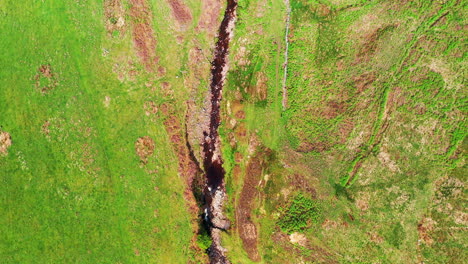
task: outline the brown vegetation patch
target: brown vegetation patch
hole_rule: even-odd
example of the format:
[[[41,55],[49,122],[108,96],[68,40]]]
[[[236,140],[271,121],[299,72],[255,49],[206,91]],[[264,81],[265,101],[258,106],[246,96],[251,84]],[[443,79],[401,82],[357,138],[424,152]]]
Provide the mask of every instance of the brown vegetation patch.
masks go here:
[[[195,251],[202,251],[196,244],[196,234],[198,231],[198,219],[199,209],[193,192],[201,193],[201,189],[204,183],[204,178],[201,170],[189,147],[186,130],[182,125],[177,115],[176,110],[171,104],[162,104],[159,108],[166,118],[164,122],[164,125],[174,151],[176,153],[178,160],[179,173],[185,182],[184,197],[191,215],[193,228],[195,232],[190,248]]]
[[[328,150],[331,146],[329,142],[322,142],[318,141],[314,142],[304,141],[300,143],[300,144],[296,150],[296,151],[305,153],[313,151],[318,152],[322,152]]]
[[[154,102],[152,101],[146,101],[144,105],[145,115],[148,116],[156,114],[158,112],[158,108]]]
[[[217,31],[219,25],[218,21],[220,17],[221,13],[221,1],[215,0],[202,0],[202,11],[197,28],[198,31],[206,31],[210,37],[214,37]]]
[[[255,224],[251,221],[252,216],[251,214],[254,207],[255,198],[258,194],[257,186],[261,179],[263,168],[265,162],[260,156],[254,156],[247,165],[246,174],[243,187],[239,199],[239,203],[236,211],[236,215],[239,235],[242,239],[244,248],[250,258],[254,261],[260,261],[260,256],[257,249],[258,233]],[[267,157],[271,151],[267,149],[258,152]]]
[[[35,86],[42,94],[46,94],[51,90],[55,88],[58,84],[56,77],[53,73],[50,65],[41,65],[38,69],[38,74],[36,74],[34,78],[35,82]]]
[[[375,53],[377,46],[377,41],[379,37],[380,32],[380,28],[379,28],[374,31],[368,34],[364,37],[364,42],[362,46],[356,55],[355,60],[356,65],[358,63],[367,62],[370,60],[370,56],[371,56]]]
[[[288,177],[289,178],[290,186],[294,186],[294,188],[298,190],[302,190],[304,192],[311,194],[311,197],[315,199],[317,198],[317,193],[315,189],[311,186],[310,181],[304,176],[299,174],[295,174]]]
[[[376,79],[376,76],[374,72],[369,72],[371,73],[365,73],[359,76],[353,78],[354,83],[358,93],[361,93],[369,88]]]
[[[148,71],[153,71],[154,67],[158,63],[158,58],[156,55],[156,41],[154,35],[154,31],[152,27],[152,15],[151,10],[145,0],[131,0],[130,2],[131,6],[130,10],[130,14],[132,18],[133,26],[133,41],[138,55],[142,61]]]
[[[377,50],[378,46],[378,41],[384,32],[389,29],[392,28],[396,27],[398,25],[387,25],[383,26],[380,26],[371,32],[364,35],[363,39],[362,40],[362,45],[356,54],[354,64],[357,64],[365,62],[369,62],[371,56],[375,54]]]
[[[429,234],[430,232],[434,230],[434,226],[436,225],[436,222],[430,218],[424,217],[418,225],[418,232],[420,241],[428,245],[431,245],[434,241],[430,235]]]
[[[43,134],[47,137],[49,135],[50,131],[49,126],[50,128],[50,123],[47,119],[42,126],[42,129],[41,130]]]
[[[122,33],[125,31],[125,11],[121,0],[104,0],[104,4],[105,26],[109,36],[111,36],[114,32],[115,31]]]
[[[254,96],[259,100],[266,100],[267,98],[267,85],[268,79],[265,73],[263,72],[259,72],[257,75],[257,81],[255,86],[250,87],[248,93]]]
[[[282,232],[275,232],[272,236],[273,241],[285,249],[289,256],[287,257],[297,256],[301,256],[301,261],[297,263],[317,263],[332,264],[339,263],[333,258],[336,258],[329,250],[323,247],[313,245],[305,236],[305,240],[300,234],[292,237],[287,235]],[[301,246],[309,250],[310,254],[305,255],[300,247],[293,246],[294,241],[301,242]],[[292,258],[288,258],[289,261],[284,263],[292,263]]]
[[[387,108],[390,111],[395,111],[397,107],[403,106],[406,103],[404,95],[403,97],[403,92],[401,87],[395,87],[395,88],[391,90],[388,97]]]
[[[242,110],[240,110],[236,112],[235,115],[236,118],[241,120],[245,119],[246,116],[244,111]]]
[[[168,0],[168,2],[171,8],[173,17],[178,21],[178,23],[183,25],[187,24],[192,20],[192,16],[188,7],[180,0]]]
[[[347,120],[342,121],[339,127],[340,143],[342,144],[346,143],[347,140],[354,128],[354,122],[350,120],[346,119]]]
[[[12,140],[10,134],[6,132],[0,131],[0,156],[6,156],[8,153],[8,149],[12,144]]]
[[[161,77],[165,76],[166,72],[166,68],[162,67],[164,66],[159,66],[158,69],[158,76]]]
[[[144,136],[137,139],[135,143],[135,149],[138,156],[139,156],[142,163],[145,164],[148,162],[148,157],[152,155],[154,153],[155,145],[154,140],[148,136]]]
[[[326,119],[332,119],[336,117],[340,114],[344,112],[346,109],[346,104],[343,102],[332,101],[334,100],[330,101],[328,101],[325,105],[324,109],[322,111],[322,116]]]
[[[384,240],[382,236],[381,236],[376,232],[368,232],[367,235],[368,235],[370,240],[375,243],[379,244],[383,243]]]

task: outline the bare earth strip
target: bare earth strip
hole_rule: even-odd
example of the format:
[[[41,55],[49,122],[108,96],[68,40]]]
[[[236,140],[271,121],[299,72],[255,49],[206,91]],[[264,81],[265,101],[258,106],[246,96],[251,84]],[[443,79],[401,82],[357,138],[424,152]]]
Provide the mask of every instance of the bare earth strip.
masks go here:
[[[131,0],[130,2],[131,6],[130,11],[131,20],[133,24],[133,31],[132,33],[134,45],[138,55],[144,65],[148,71],[153,71],[159,59],[156,55],[156,40],[154,36],[154,31],[152,27],[152,13],[150,8],[145,0]]]

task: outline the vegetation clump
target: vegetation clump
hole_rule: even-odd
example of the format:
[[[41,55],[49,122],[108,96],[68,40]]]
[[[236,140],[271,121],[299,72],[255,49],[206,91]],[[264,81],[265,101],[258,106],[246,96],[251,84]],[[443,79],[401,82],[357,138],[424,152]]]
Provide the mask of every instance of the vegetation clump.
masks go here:
[[[279,220],[278,224],[281,229],[285,232],[289,234],[300,231],[308,227],[314,223],[318,223],[321,215],[321,211],[317,202],[311,199],[306,197],[302,194],[298,194],[294,199],[288,209],[284,212]]]

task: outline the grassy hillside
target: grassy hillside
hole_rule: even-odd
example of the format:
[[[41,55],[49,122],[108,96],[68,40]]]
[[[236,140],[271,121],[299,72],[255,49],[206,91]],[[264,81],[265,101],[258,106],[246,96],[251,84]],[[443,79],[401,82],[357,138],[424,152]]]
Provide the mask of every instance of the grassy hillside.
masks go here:
[[[160,65],[166,67],[164,75],[155,70],[147,71],[133,44],[132,37],[133,17],[129,14],[132,4],[126,1],[121,4],[124,26],[112,31],[106,31],[106,23],[120,17],[108,9],[111,1],[3,1],[0,5],[0,29],[3,33],[0,43],[2,55],[0,62],[0,129],[10,134],[12,142],[7,155],[0,157],[0,178],[3,186],[0,191],[0,234],[0,259],[6,263],[185,263],[193,257],[189,247],[193,232],[187,207],[183,197],[184,183],[178,172],[177,158],[163,124],[164,114],[153,110],[163,103],[186,98],[188,92],[181,89],[183,81],[179,79],[181,66],[187,58],[173,55],[186,50],[185,43],[175,46],[174,25],[160,23],[162,14],[170,17],[169,6],[164,2],[150,1],[152,20]],[[136,151],[138,138],[149,135],[155,147],[152,154],[140,160]],[[171,95],[166,97],[159,87],[165,82],[173,84]],[[193,27],[179,34],[192,37]],[[195,10],[199,10],[201,3],[192,2]],[[183,102],[176,107],[186,107]]]
[[[238,17],[229,57],[230,67],[223,93],[220,131],[229,202],[225,211],[233,225],[223,236],[223,244],[232,263],[462,263],[467,256],[466,168],[467,132],[466,45],[466,5],[463,1],[317,0],[290,0],[291,15],[286,86],[287,94],[283,93],[287,2],[266,0],[239,0]],[[0,156],[0,258],[2,263],[206,263],[209,237],[200,225],[200,190],[203,179],[191,155],[200,158],[200,141],[215,38],[225,5],[224,1],[167,0],[24,1],[0,0]]]
[[[230,74],[226,129],[237,122],[232,133],[225,135],[232,148],[224,154],[233,156],[232,185],[233,218],[243,224],[239,210],[252,210],[249,218],[256,228],[249,236],[257,236],[258,253],[252,253],[252,239],[226,235],[227,243],[240,264],[255,260],[267,263],[413,263],[462,263],[466,256],[464,231],[466,227],[465,195],[466,121],[465,53],[464,14],[466,7],[458,1],[411,1],[395,3],[391,1],[291,1],[292,12],[287,87],[287,109],[281,112],[281,79],[283,58],[284,44],[284,25],[274,25],[274,21],[285,20],[286,8],[267,1],[249,1],[241,10],[237,34],[239,46],[234,47],[233,55],[236,60]],[[255,205],[242,205],[242,179],[249,178],[249,166],[255,163],[262,167],[256,178]],[[264,163],[251,156],[266,156]],[[300,197],[313,198],[314,205]],[[246,123],[247,133],[240,132]],[[240,235],[245,227],[238,225]],[[280,15],[272,10],[283,10]],[[246,134],[247,140],[238,134]]]

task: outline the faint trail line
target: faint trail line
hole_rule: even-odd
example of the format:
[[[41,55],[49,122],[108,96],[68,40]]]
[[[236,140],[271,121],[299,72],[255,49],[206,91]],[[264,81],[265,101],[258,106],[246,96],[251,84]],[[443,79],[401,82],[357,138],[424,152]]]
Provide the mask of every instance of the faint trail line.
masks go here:
[[[284,69],[283,78],[282,90],[283,92],[282,104],[283,112],[286,108],[287,104],[287,91],[286,84],[287,78],[288,58],[289,41],[288,34],[289,36],[290,21],[291,9],[289,0],[285,0],[285,2],[287,10],[286,27],[285,34],[285,55],[284,53],[285,59],[283,65],[283,71]]]

